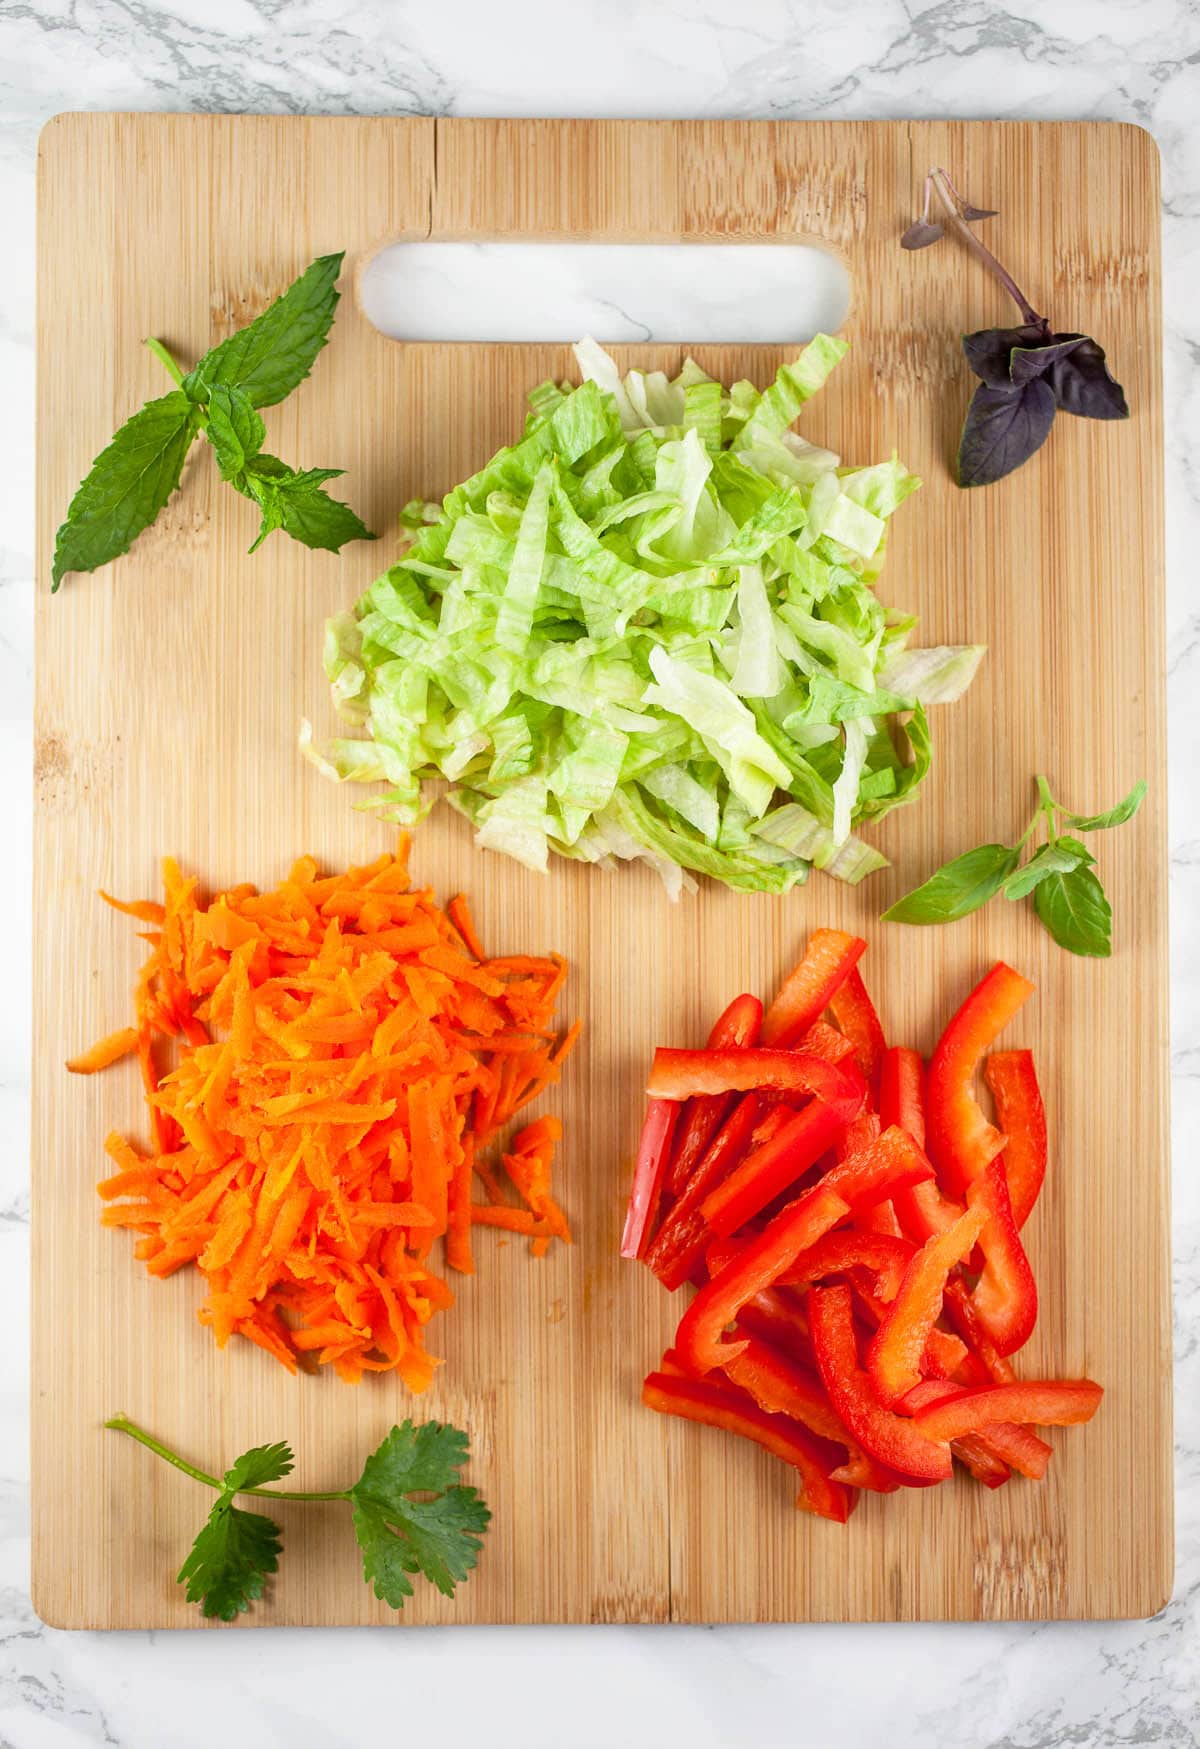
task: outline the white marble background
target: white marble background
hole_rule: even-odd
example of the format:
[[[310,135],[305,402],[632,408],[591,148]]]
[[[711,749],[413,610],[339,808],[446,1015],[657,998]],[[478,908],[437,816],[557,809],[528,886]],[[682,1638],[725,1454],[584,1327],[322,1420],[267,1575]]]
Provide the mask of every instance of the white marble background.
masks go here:
[[[1194,0],[851,0],[492,0],[159,0],[0,0],[0,216],[4,242],[0,342],[0,794],[15,832],[0,866],[0,906],[25,916],[30,878],[34,151],[39,126],[61,108],[387,113],[890,117],[932,115],[1131,119],[1154,131],[1164,155],[1169,466],[1169,632],[1172,840],[1178,1555],[1175,1602],[1151,1623],[1037,1626],[594,1630],[258,1631],[252,1634],[58,1634],[37,1622],[27,1596],[27,1360],[16,1333],[28,1322],[28,955],[25,941],[0,945],[0,1327],[9,1333],[0,1370],[0,1749],[59,1749],[95,1742],[135,1749],[320,1749],[392,1739],[415,1726],[425,1743],[551,1749],[655,1745],[893,1749],[1113,1749],[1127,1745],[1200,1745],[1200,1187],[1192,1165],[1200,1112],[1200,818],[1193,764],[1200,721],[1200,618],[1193,583],[1200,526],[1200,133],[1200,9]]]

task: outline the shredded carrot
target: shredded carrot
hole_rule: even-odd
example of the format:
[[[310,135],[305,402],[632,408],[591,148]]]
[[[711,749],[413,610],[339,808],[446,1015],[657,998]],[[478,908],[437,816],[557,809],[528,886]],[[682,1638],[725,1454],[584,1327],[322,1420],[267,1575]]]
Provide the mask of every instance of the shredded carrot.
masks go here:
[[[133,1053],[139,1058],[152,1134],[147,1154],[113,1133],[104,1145],[117,1170],[100,1183],[104,1225],[133,1230],[138,1260],[160,1278],[192,1263],[206,1280],[199,1316],[221,1345],[241,1334],[294,1372],[301,1360],[331,1365],[347,1381],[394,1368],[413,1391],[427,1387],[437,1363],[425,1350],[424,1326],[455,1297],[429,1260],[440,1238],[448,1268],[473,1273],[472,1227],[483,1224],[528,1236],[535,1256],[571,1233],[550,1185],[561,1123],[549,1115],[525,1126],[500,1158],[523,1207],[511,1206],[486,1151],[522,1107],[556,1080],[579,1025],[558,1041],[552,1010],[567,968],[560,956],[486,959],[462,896],[442,911],[429,891],[410,888],[403,841],[399,854],[329,877],[304,857],[270,893],[239,885],[204,904],[196,883],[168,859],[163,866],[164,903],[105,901],[155,929],[144,934],[152,950],[135,984],[135,1025],[107,1037],[67,1066],[85,1074]],[[471,1204],[473,1177],[487,1188],[489,1205]]]

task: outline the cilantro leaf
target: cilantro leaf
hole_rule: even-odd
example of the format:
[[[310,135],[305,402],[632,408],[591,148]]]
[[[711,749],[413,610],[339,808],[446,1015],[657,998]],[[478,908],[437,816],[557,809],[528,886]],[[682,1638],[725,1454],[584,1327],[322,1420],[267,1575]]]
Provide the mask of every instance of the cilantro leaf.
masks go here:
[[[1056,943],[1075,954],[1090,957],[1111,957],[1111,908],[1100,881],[1091,868],[1080,866],[1067,873],[1051,875],[1034,890],[1034,904],[1037,915]]]
[[[222,479],[232,482],[259,453],[265,438],[265,424],[249,399],[241,390],[223,385],[215,385],[209,401],[206,435],[215,453]]]
[[[350,507],[323,491],[323,482],[340,476],[344,470],[315,468],[307,470],[293,470],[273,456],[262,454],[255,456],[232,482],[238,490],[258,504],[264,518],[250,552],[256,551],[266,537],[278,527],[309,548],[336,551],[353,539],[376,539]]]
[[[187,1601],[201,1603],[205,1616],[231,1621],[263,1594],[266,1577],[277,1570],[282,1541],[278,1526],[264,1514],[247,1512],[235,1507],[230,1494],[222,1492],[177,1576],[178,1583],[186,1583]]]
[[[223,1479],[224,1490],[230,1494],[261,1487],[291,1473],[294,1467],[293,1453],[287,1441],[251,1448],[240,1456],[226,1473]]]
[[[420,1571],[445,1595],[452,1596],[456,1586],[474,1568],[491,1515],[475,1488],[460,1485],[457,1478],[468,1454],[466,1436],[454,1427],[431,1422],[416,1427],[408,1420],[393,1429],[366,1462],[361,1478],[350,1491],[355,1533],[363,1553],[364,1577],[380,1599],[398,1610],[414,1591],[409,1576]],[[413,1500],[413,1493],[436,1494],[434,1499]]]
[[[184,380],[184,392],[195,401],[209,401],[216,385],[236,386],[257,409],[281,402],[309,374],[318,355],[326,343],[339,297],[334,287],[344,256],[339,253],[319,258],[256,319],[207,353]]]
[[[972,913],[997,894],[1016,868],[1020,857],[1020,847],[1010,847],[1000,844],[987,844],[967,852],[940,867],[927,881],[899,900],[883,913],[883,920],[912,924],[931,924],[957,920]]]
[[[57,531],[52,573],[52,591],[56,591],[68,572],[90,572],[128,551],[134,540],[153,521],[180,483],[185,457],[198,428],[198,412],[178,389],[146,404],[119,428],[107,447],[98,456],[71,501],[65,521]]]

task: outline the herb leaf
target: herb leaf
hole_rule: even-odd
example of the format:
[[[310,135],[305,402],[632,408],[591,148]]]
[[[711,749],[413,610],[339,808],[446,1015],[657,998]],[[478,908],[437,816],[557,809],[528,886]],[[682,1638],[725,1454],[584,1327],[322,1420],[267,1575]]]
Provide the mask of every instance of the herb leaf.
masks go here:
[[[992,484],[1021,466],[1041,447],[1049,433],[1056,410],[1055,396],[1049,384],[1038,377],[1019,387],[997,388],[981,382],[971,401],[961,437],[958,458],[958,482],[963,488]]]
[[[1082,956],[1107,957],[1111,955],[1111,909],[1101,883],[1091,868],[1081,866],[1069,872],[1051,875],[1034,890],[1034,904],[1038,917],[1056,942],[1069,951]]]
[[[1106,812],[1089,816],[1080,816],[1061,809],[1062,817],[1078,830],[1086,832],[1107,829],[1123,824],[1136,814],[1146,794],[1147,786],[1144,780],[1140,780],[1122,801]]]
[[[323,491],[323,482],[341,476],[343,469],[293,470],[271,455],[260,454],[253,458],[242,473],[231,481],[237,489],[260,506],[263,522],[250,551],[254,552],[277,527],[310,548],[337,551],[350,540],[376,539],[350,507]]]
[[[458,1475],[468,1455],[465,1435],[455,1428],[432,1422],[416,1427],[409,1419],[392,1431],[365,1464],[362,1476],[350,1491],[355,1533],[363,1553],[364,1576],[380,1599],[398,1610],[413,1591],[409,1575],[420,1571],[446,1595],[452,1596],[457,1582],[464,1580],[476,1563],[490,1514],[476,1489],[459,1484]],[[413,1500],[413,1492],[435,1493],[435,1499]]]
[[[1045,345],[1050,337],[1049,325],[1042,322],[1036,324],[1025,324],[1008,329],[1000,328],[987,329],[963,336],[962,345],[969,367],[984,383],[997,388],[1009,388],[1013,380],[1011,361],[1014,348],[1035,348]]]
[[[954,921],[975,911],[1000,891],[1017,866],[1020,858],[1020,847],[988,844],[967,852],[940,867],[926,882],[899,900],[883,913],[883,920],[920,925]]]
[[[1036,886],[1053,874],[1070,872],[1077,867],[1088,864],[1094,860],[1084,846],[1067,839],[1059,839],[1055,843],[1042,845],[1028,862],[1007,879],[1003,886],[1004,897],[1013,901],[1026,897]]]
[[[1084,336],[1068,354],[1054,363],[1048,375],[1059,408],[1075,415],[1099,419],[1124,419],[1129,417],[1129,409],[1123,389],[1108,370],[1104,351],[1094,340]]]
[[[222,479],[232,482],[260,451],[265,440],[265,424],[249,399],[240,389],[216,384],[210,397],[206,433],[215,453]]]
[[[232,1494],[253,1488],[257,1488],[288,1475],[294,1468],[294,1457],[290,1446],[286,1441],[252,1448],[240,1456],[225,1474],[223,1481],[225,1491]]]
[[[146,404],[120,427],[107,447],[98,456],[73,497],[66,518],[57,532],[52,574],[52,592],[68,572],[90,572],[128,551],[136,537],[153,522],[180,482],[185,458],[198,426],[197,411],[178,389]]]
[[[1010,359],[1010,373],[1012,382],[1019,386],[1045,374],[1081,345],[1085,337],[1079,334],[1053,335],[1045,344],[1014,347]]]
[[[293,1469],[291,1447],[282,1442],[254,1448],[242,1454],[225,1474],[220,1495],[176,1579],[186,1585],[188,1602],[201,1602],[204,1615],[230,1621],[263,1594],[266,1577],[277,1570],[282,1541],[278,1525],[263,1514],[243,1511],[232,1504],[236,1493],[279,1479]]]
[[[902,235],[900,241],[903,248],[910,251],[920,250],[938,241],[944,234],[944,227],[939,223],[918,219],[911,224]]]
[[[339,297],[334,287],[344,258],[343,252],[319,258],[256,319],[207,353],[184,380],[184,391],[195,401],[209,401],[213,388],[221,384],[238,388],[258,409],[281,402],[307,376],[327,340]]]

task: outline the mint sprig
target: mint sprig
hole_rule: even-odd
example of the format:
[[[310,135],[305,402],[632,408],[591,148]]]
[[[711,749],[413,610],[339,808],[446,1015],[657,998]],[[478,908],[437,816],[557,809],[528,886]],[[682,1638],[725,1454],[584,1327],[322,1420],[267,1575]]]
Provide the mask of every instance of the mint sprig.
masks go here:
[[[337,551],[350,540],[375,538],[352,509],[323,490],[323,483],[340,475],[341,469],[296,470],[261,452],[267,431],[257,409],[278,404],[308,375],[329,334],[339,295],[334,288],[343,258],[342,253],[319,258],[253,322],[211,349],[186,376],[159,340],[146,343],[178,385],[175,391],[149,402],[121,426],[76,491],[57,536],[52,571],[52,591],[69,572],[90,572],[125,553],[143,530],[151,525],[180,484],[186,456],[197,434],[203,433],[213,448],[222,478],[259,505],[263,520],[251,552],[277,527],[308,547]]]
[[[290,1474],[295,1462],[287,1442],[252,1448],[240,1456],[221,1479],[197,1468],[121,1414],[105,1422],[107,1428],[125,1433],[198,1482],[218,1491],[218,1498],[177,1576],[190,1602],[199,1603],[205,1616],[231,1621],[262,1597],[267,1578],[277,1571],[283,1536],[276,1522],[264,1513],[247,1511],[233,1504],[238,1495],[297,1502],[342,1501],[351,1505],[354,1532],[362,1552],[364,1577],[380,1599],[399,1611],[414,1591],[410,1575],[420,1573],[449,1597],[476,1565],[491,1513],[475,1488],[461,1484],[460,1473],[469,1456],[467,1436],[452,1426],[431,1422],[416,1427],[409,1419],[394,1428],[366,1461],[361,1478],[348,1489],[318,1492],[274,1489],[264,1485]]]
[[[1147,790],[1144,781],[1138,782],[1124,799],[1106,812],[1089,815],[1074,814],[1055,799],[1044,776],[1036,777],[1040,803],[1017,845],[988,844],[967,852],[949,862],[882,914],[885,921],[922,925],[953,921],[968,915],[999,894],[1014,902],[1031,897],[1036,915],[1056,942],[1074,954],[1091,957],[1110,957],[1112,914],[1090,850],[1075,836],[1061,831],[1062,822],[1085,834],[1125,824],[1138,810]],[[1021,857],[1040,822],[1047,836],[1022,865]]]

